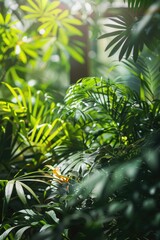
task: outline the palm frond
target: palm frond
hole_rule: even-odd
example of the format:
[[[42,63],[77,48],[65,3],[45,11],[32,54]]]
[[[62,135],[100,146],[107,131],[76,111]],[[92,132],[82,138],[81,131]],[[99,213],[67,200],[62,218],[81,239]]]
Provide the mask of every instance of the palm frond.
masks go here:
[[[55,104],[52,97],[47,94],[42,93],[42,91],[34,91],[29,87],[23,91],[19,88],[15,88],[6,83],[2,84],[8,89],[12,96],[11,101],[6,102],[5,100],[1,99],[1,106],[3,117],[6,115],[13,119],[13,123],[18,126],[19,126],[18,141],[23,142],[23,146],[20,147],[24,147],[34,146],[32,150],[36,149],[41,152],[48,152],[52,150],[56,145],[61,143],[67,136],[67,132],[65,124],[62,120],[56,117],[56,114],[54,114]]]
[[[140,94],[140,98],[143,100],[147,99],[150,101],[154,100],[155,99],[159,99],[159,90],[160,92],[159,83],[159,69],[160,65],[159,62],[159,58],[155,56],[151,55],[149,56],[151,57],[145,57],[141,56],[136,63],[130,59],[131,60],[125,61],[123,61],[130,73],[136,78],[135,81],[139,81],[140,85],[140,90],[139,88]]]
[[[157,13],[160,6],[157,1],[142,1],[137,0],[133,1],[128,1],[128,12],[119,10],[119,13],[109,19],[115,23],[111,24],[104,24],[108,28],[112,28],[114,31],[106,33],[99,37],[99,39],[113,37],[113,38],[107,46],[105,50],[111,49],[109,56],[111,56],[118,52],[119,56],[119,62],[124,56],[127,60],[132,53],[135,62],[137,61],[138,57],[143,50],[144,46],[146,46],[150,49],[154,49],[153,48],[154,43],[159,39],[159,28],[155,19],[160,19],[160,17]]]

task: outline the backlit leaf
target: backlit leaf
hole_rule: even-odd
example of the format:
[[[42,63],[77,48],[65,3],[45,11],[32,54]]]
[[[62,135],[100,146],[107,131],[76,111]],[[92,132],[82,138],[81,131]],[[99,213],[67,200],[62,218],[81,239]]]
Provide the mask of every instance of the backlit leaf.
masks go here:
[[[20,199],[22,202],[22,203],[26,205],[27,203],[26,197],[22,186],[21,182],[17,180],[15,183],[17,194]]]
[[[21,228],[16,232],[16,233],[14,237],[14,240],[21,240],[24,233],[24,232],[30,228],[32,227],[30,226],[26,226]]]
[[[8,182],[5,189],[5,195],[6,203],[8,204],[10,200],[13,190],[13,189],[15,182],[16,181],[12,180]]]

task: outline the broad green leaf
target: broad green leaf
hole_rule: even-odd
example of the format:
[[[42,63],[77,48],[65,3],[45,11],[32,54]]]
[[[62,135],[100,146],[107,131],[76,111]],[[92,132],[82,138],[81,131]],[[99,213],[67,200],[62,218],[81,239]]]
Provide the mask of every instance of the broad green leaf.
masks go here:
[[[8,182],[5,189],[5,195],[6,203],[8,204],[10,200],[13,190],[14,184],[15,184],[15,180],[12,180]]]
[[[9,229],[5,230],[5,232],[1,235],[0,236],[0,240],[7,240],[8,238],[7,237],[13,229],[17,228],[17,226],[13,226],[15,227],[10,227]]]
[[[14,237],[14,240],[21,240],[24,233],[24,232],[30,228],[32,227],[30,226],[24,226],[26,227],[21,227],[16,233]]]
[[[56,215],[54,211],[52,210],[48,211],[45,213],[50,216],[53,220],[54,222],[59,223],[59,220]]]
[[[45,224],[40,230],[40,232],[46,231],[48,228],[53,228],[53,225],[49,224]]]
[[[15,184],[17,193],[18,196],[24,205],[28,204],[27,203],[26,197],[21,183],[20,181],[16,180]]]

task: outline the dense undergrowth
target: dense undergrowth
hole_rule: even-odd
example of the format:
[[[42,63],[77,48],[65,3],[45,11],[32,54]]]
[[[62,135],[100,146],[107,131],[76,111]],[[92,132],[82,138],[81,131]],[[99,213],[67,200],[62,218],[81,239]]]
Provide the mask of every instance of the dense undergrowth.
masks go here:
[[[42,65],[47,66],[48,61],[52,71],[52,66],[57,64],[59,68],[55,72],[69,71],[69,55],[83,63],[82,45],[80,41],[72,41],[75,35],[82,36],[79,26],[82,22],[70,13],[68,9],[63,9],[59,1],[50,2],[38,0],[34,1],[28,0],[26,4],[23,0],[18,4],[19,8],[15,11],[6,6],[7,2],[0,2],[0,7],[3,11],[0,15],[0,41],[0,65],[1,75],[0,82],[0,188],[0,240],[39,240],[43,239],[52,240],[84,240],[88,239],[101,240],[160,240],[160,179],[159,175],[160,167],[160,109],[159,86],[159,28],[159,1],[123,1],[128,3],[127,12],[122,8],[110,8],[107,13],[114,23],[105,25],[112,28],[114,32],[106,33],[99,38],[114,37],[105,49],[111,49],[110,56],[114,55],[118,50],[119,60],[126,57],[121,64],[122,72],[117,72],[115,62],[108,71],[110,76],[98,77],[87,77],[79,80],[68,88],[64,96],[56,93],[50,89],[50,84],[34,84],[36,80],[31,78],[38,70],[41,78]],[[16,17],[25,27],[24,18],[28,25],[24,32],[17,27],[13,21]],[[54,64],[49,61],[58,56],[59,62]],[[152,35],[152,41],[148,42],[149,35]]]
[[[32,236],[32,239],[85,239],[89,238],[100,239],[159,239],[159,233],[159,176],[159,134],[158,130],[160,121],[159,111],[160,103],[158,99],[151,101],[143,101],[138,98],[137,94],[127,87],[97,78],[86,78],[79,81],[68,89],[63,104],[54,104],[52,97],[39,92],[33,94],[34,105],[31,101],[31,89],[27,89],[22,93],[20,89],[4,84],[13,95],[13,99],[9,101],[1,100],[1,121],[6,128],[1,128],[1,166],[3,178],[1,185],[1,196],[5,196],[0,203],[3,207],[1,214],[3,221],[1,239],[5,239],[7,235],[12,239],[28,239]]]

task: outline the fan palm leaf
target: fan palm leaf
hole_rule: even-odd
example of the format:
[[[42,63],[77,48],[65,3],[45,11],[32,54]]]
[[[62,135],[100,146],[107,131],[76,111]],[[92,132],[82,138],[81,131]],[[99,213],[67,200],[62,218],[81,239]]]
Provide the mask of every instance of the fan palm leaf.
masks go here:
[[[106,33],[99,37],[99,39],[113,37],[113,38],[107,46],[105,50],[111,49],[109,56],[111,56],[118,52],[120,61],[124,56],[127,60],[132,52],[134,61],[137,61],[139,55],[142,51],[145,46],[152,49],[156,39],[159,39],[159,35],[160,31],[159,27],[157,23],[160,19],[159,10],[160,5],[158,1],[141,1],[137,0],[133,1],[128,0],[128,12],[121,10],[117,10],[115,16],[113,11],[113,17],[110,18],[111,21],[115,23],[111,24],[105,24],[106,27],[114,29],[112,32]]]

